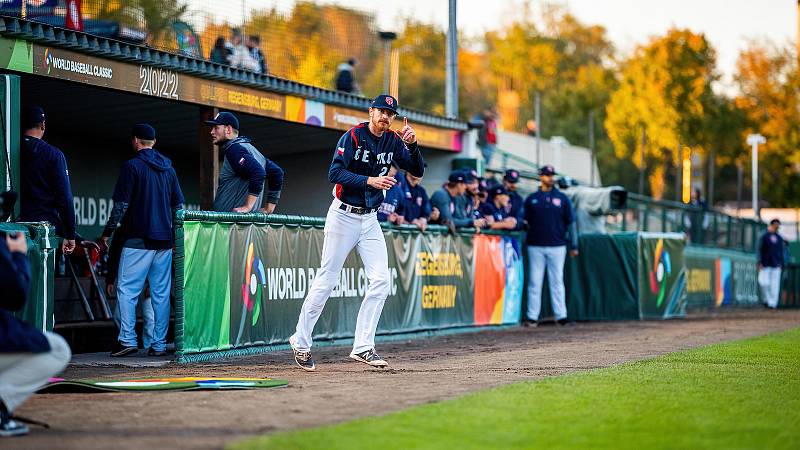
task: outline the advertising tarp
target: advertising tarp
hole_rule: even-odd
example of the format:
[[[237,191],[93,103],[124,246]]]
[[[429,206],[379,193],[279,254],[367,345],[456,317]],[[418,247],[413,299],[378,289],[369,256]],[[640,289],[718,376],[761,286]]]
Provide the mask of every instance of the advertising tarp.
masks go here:
[[[324,235],[320,228],[261,224],[187,221],[183,225],[183,265],[176,279],[183,281],[181,307],[176,308],[182,336],[178,340],[181,354],[226,350],[255,346],[285,343],[293,332],[301,306],[320,264]],[[518,323],[520,316],[523,276],[519,241],[516,237],[488,235],[460,235],[385,230],[391,282],[390,294],[384,307],[377,333],[397,333],[465,326]],[[354,250],[346,260],[339,279],[315,328],[315,338],[331,339],[352,337],[359,308],[368,284],[365,269]]]
[[[666,233],[639,233],[639,301],[640,319],[658,319],[678,317],[684,317],[686,310],[686,274],[684,262],[685,239],[682,234]]]
[[[687,247],[685,254],[685,261],[687,272],[687,288],[688,306],[697,308],[706,307],[737,306],[755,305],[759,303],[757,276],[757,261],[754,254],[736,251],[696,247]]]

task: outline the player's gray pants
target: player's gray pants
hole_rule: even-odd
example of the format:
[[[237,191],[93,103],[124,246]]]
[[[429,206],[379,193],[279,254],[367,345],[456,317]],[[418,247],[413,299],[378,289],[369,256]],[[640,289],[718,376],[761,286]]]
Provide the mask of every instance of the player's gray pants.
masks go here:
[[[781,272],[781,267],[763,267],[758,274],[758,281],[762,294],[762,300],[771,308],[777,308],[780,296]]]
[[[375,333],[385,301],[390,291],[390,276],[388,268],[388,257],[384,237],[377,218],[377,213],[358,215],[338,209],[339,202],[335,200],[327,214],[324,231],[325,235],[320,268],[316,274],[302,307],[294,336],[298,350],[309,351],[312,346],[312,334],[316,323],[332,290],[338,285],[341,271],[348,254],[355,247],[364,264],[368,282],[368,286],[358,314],[355,333],[353,351],[357,353],[373,348]]]
[[[9,411],[13,411],[38,389],[47,383],[48,379],[61,372],[70,361],[71,353],[69,346],[63,338],[55,333],[44,332],[51,348],[49,352],[33,353],[0,353],[0,397],[6,405]]]
[[[567,311],[565,303],[565,290],[563,277],[566,254],[566,246],[527,246],[529,266],[528,271],[529,277],[527,289],[528,299],[527,318],[531,320],[538,320],[541,308],[541,300],[545,269],[547,273],[552,305],[556,320],[567,318]]]

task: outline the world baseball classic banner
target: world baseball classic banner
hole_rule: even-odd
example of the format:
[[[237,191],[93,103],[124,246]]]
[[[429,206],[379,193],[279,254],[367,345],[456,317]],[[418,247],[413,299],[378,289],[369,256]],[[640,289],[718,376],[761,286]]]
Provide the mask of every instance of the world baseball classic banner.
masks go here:
[[[257,223],[233,223],[213,221],[185,221],[181,229],[183,256],[176,265],[176,283],[182,292],[182,300],[176,310],[176,330],[179,355],[240,349],[262,345],[285,344],[294,330],[301,305],[320,265],[324,234],[321,228]],[[383,231],[387,243],[391,288],[378,327],[378,334],[410,332],[464,326],[518,323],[520,318],[523,277],[519,238],[498,235],[461,235],[388,229]],[[363,265],[355,250],[347,258],[339,279],[315,328],[315,339],[352,338],[356,319],[368,283]]]
[[[687,288],[688,306],[695,308],[711,308],[729,306],[751,306],[759,304],[759,296],[757,280],[757,261],[754,254],[731,250],[703,248],[699,247],[686,247],[685,256],[687,275]]]
[[[684,262],[685,239],[682,234],[672,233],[639,233],[639,262],[638,266],[639,280],[639,303],[640,319],[656,319],[678,317],[684,317],[686,310],[686,272]]]

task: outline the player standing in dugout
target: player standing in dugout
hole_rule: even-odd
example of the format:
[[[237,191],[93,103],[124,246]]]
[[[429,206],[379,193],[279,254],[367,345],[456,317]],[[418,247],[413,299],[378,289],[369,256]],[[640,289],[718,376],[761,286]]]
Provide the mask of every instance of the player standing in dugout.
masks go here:
[[[321,264],[302,306],[295,333],[289,339],[296,363],[306,371],[316,370],[311,353],[313,329],[331,292],[337,284],[345,259],[354,246],[363,262],[368,280],[368,286],[358,314],[351,358],[374,367],[385,367],[389,364],[374,351],[374,338],[381,313],[391,285],[386,244],[377,216],[377,211],[384,199],[384,191],[392,187],[398,180],[387,175],[393,162],[417,177],[423,177],[424,161],[418,146],[415,132],[405,117],[403,127],[398,133],[390,129],[391,125],[397,115],[397,100],[389,95],[379,95],[373,100],[369,109],[369,120],[352,128],[342,136],[338,142],[329,171],[329,181],[335,184],[333,191],[334,198],[326,216]]]

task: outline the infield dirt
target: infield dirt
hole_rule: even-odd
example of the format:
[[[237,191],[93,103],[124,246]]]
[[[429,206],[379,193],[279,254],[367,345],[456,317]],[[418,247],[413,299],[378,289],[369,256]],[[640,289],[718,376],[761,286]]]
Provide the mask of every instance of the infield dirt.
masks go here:
[[[590,322],[571,327],[546,325],[535,328],[498,329],[426,339],[378,344],[378,352],[390,362],[389,370],[372,369],[348,358],[349,347],[323,347],[314,351],[318,371],[308,374],[295,366],[289,351],[216,362],[148,368],[113,367],[90,367],[70,365],[64,375],[68,378],[108,378],[182,376],[288,378],[288,388],[262,390],[147,393],[53,394],[34,395],[17,414],[50,423],[51,430],[34,429],[28,437],[0,440],[0,448],[73,449],[105,449],[220,448],[234,440],[273,431],[317,426],[391,412],[418,404],[442,400],[503,384],[614,365],[708,344],[749,337],[800,326],[800,310],[773,311],[749,310],[710,314],[681,320],[636,322]]]

